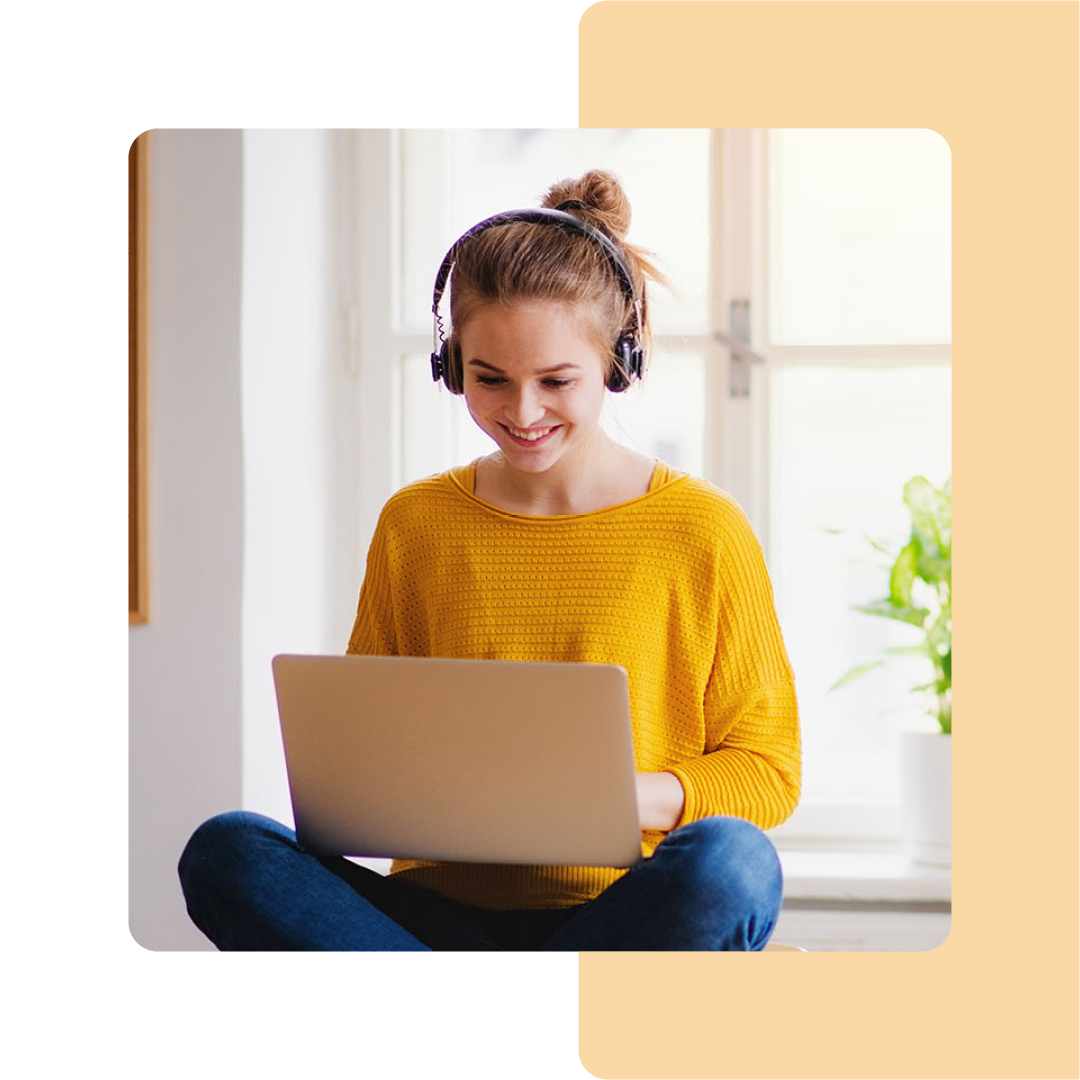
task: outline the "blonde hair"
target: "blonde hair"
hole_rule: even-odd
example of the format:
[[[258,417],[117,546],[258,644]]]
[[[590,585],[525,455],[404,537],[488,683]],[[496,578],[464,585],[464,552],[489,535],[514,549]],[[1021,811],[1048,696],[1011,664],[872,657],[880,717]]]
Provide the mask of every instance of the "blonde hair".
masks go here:
[[[618,361],[612,348],[621,334],[635,331],[638,318],[602,245],[584,235],[549,225],[516,221],[488,228],[465,241],[456,253],[449,281],[451,332],[448,342],[447,386],[455,393],[463,392],[460,334],[476,310],[487,305],[505,305],[520,301],[548,301],[565,304],[581,317],[585,329],[606,360],[605,381],[609,381]],[[646,279],[667,284],[649,258],[649,253],[625,241],[631,218],[630,204],[616,175],[596,168],[575,179],[564,179],[550,186],[540,206],[552,210],[568,202],[578,204],[564,211],[605,233],[619,251],[630,272],[640,307],[640,342],[647,347],[651,338]]]

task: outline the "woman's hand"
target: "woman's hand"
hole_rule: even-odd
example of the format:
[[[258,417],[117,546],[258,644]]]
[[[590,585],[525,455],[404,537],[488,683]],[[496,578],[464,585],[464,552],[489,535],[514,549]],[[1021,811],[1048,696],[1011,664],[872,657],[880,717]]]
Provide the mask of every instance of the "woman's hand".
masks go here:
[[[666,772],[637,772],[635,778],[641,829],[668,831],[674,828],[682,816],[685,800],[685,793],[681,783],[674,774]]]

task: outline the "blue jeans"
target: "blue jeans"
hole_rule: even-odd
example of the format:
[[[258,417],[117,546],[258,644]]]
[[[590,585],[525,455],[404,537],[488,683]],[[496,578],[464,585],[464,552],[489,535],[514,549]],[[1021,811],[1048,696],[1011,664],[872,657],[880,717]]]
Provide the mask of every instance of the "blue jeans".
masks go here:
[[[782,877],[775,849],[761,830],[738,817],[709,817],[674,830],[659,844],[651,858],[641,861],[592,901],[566,909],[492,910],[467,905],[393,876],[384,876],[343,858],[318,858],[299,847],[294,832],[271,819],[248,812],[233,812],[211,818],[194,833],[180,859],[179,872],[190,918],[221,950],[363,950],[367,951],[480,950],[760,950],[770,938],[781,903]]]

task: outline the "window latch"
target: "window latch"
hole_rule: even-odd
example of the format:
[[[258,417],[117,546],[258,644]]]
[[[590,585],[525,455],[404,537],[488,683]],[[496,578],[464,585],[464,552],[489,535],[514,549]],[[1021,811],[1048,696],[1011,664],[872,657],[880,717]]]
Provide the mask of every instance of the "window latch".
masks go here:
[[[751,364],[765,364],[765,358],[750,348],[749,301],[745,299],[733,299],[730,303],[729,332],[713,330],[713,338],[727,346],[731,354],[729,369],[729,396],[733,398],[746,398],[750,397]]]

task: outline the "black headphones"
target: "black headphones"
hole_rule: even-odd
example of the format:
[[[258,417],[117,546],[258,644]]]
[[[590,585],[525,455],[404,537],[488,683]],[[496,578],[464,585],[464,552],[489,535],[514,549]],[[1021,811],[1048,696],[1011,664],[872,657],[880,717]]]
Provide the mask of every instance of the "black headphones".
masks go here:
[[[599,245],[604,252],[617,276],[624,296],[632,305],[635,315],[635,327],[622,331],[613,348],[614,363],[607,381],[607,388],[617,393],[625,390],[633,379],[641,379],[644,368],[645,351],[640,342],[642,327],[642,304],[636,293],[629,268],[613,241],[599,229],[564,211],[568,209],[587,209],[587,205],[576,200],[569,200],[552,209],[531,208],[504,212],[483,220],[459,237],[443,259],[435,281],[432,308],[438,342],[436,351],[431,354],[432,381],[443,381],[451,391],[449,346],[443,335],[438,307],[460,246],[474,236],[490,228],[514,222],[549,224],[586,237]]]

